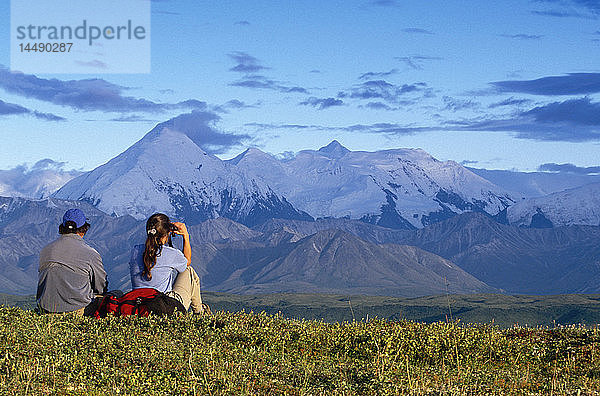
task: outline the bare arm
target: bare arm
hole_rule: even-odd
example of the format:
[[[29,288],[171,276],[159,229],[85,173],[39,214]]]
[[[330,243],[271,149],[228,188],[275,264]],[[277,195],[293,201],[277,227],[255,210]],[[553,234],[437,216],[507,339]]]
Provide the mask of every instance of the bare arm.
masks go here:
[[[189,233],[188,234],[187,228],[185,224],[180,222],[174,222],[173,224],[177,227],[177,231],[174,232],[178,235],[183,235],[183,253],[187,260],[187,265],[190,266],[191,264],[191,249]]]

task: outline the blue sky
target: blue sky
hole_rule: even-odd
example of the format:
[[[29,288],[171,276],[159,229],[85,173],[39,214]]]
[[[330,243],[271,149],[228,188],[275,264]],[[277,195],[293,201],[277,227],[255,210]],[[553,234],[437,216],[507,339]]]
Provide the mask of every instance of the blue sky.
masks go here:
[[[574,169],[547,164],[572,164],[577,169],[598,167],[600,155],[600,1],[583,0],[489,1],[396,1],[392,0],[336,1],[218,1],[152,0],[151,74],[105,74],[91,68],[89,74],[18,74],[10,72],[9,39],[0,41],[0,120],[5,143],[0,147],[0,170],[49,158],[73,169],[92,169],[117,155],[139,139],[157,123],[191,111],[190,122],[196,138],[205,149],[228,159],[251,145],[277,155],[321,147],[335,138],[352,150],[375,150],[419,146],[440,160],[453,160],[479,168],[531,171],[539,169]],[[10,37],[10,6],[4,1],[0,7],[6,23],[0,25],[0,35]]]

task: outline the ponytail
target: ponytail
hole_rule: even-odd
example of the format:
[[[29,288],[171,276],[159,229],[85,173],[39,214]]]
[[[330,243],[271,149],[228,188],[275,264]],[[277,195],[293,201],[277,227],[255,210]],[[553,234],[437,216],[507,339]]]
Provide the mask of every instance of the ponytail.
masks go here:
[[[162,242],[165,236],[168,236],[168,245],[172,248],[172,242],[170,234],[171,228],[169,217],[161,213],[156,213],[149,218],[146,225],[147,237],[145,244],[145,249],[143,255],[144,268],[141,275],[148,280],[152,279],[151,269],[156,265],[156,260],[160,255],[162,250],[163,244]]]

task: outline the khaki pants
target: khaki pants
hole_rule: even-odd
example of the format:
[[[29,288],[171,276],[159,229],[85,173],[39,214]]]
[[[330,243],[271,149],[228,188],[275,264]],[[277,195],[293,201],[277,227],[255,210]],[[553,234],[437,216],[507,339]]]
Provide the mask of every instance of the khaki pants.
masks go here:
[[[75,313],[78,317],[83,315],[88,316],[92,316],[96,310],[99,303],[104,296],[97,293],[91,303],[86,306],[74,311],[66,312],[54,312],[48,311],[44,309],[38,305],[39,311],[44,314],[56,314]],[[117,290],[116,292],[123,294],[122,292]],[[114,293],[115,291],[109,292]],[[100,299],[100,301],[97,300]]]
[[[77,310],[68,312],[54,312],[48,311],[38,306],[39,311],[44,314],[53,314],[51,315],[62,314],[73,313],[78,316],[80,316],[84,315],[85,312],[88,307],[83,307]],[[92,302],[90,305],[93,304]]]
[[[51,312],[44,309],[40,307],[38,307],[41,313],[46,314],[54,315],[65,314],[73,313],[78,316],[82,316],[84,313],[86,307],[81,308],[77,310],[68,312]]]
[[[203,313],[203,309],[200,288],[200,279],[196,272],[192,267],[188,267],[184,272],[179,273],[174,283],[172,292],[177,296],[172,296],[181,301],[187,311],[191,307],[194,313]]]

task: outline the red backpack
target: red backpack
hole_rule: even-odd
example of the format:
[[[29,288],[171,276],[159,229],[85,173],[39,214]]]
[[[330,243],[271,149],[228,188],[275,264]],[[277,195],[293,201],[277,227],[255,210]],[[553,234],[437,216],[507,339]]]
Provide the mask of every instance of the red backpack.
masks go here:
[[[131,291],[118,298],[114,295],[108,294],[103,297],[95,311],[93,316],[97,318],[105,318],[110,312],[116,316],[123,316],[136,315],[146,317],[151,314],[164,315],[170,315],[178,311],[186,314],[186,310],[181,302],[155,289],[149,288],[140,288]]]

